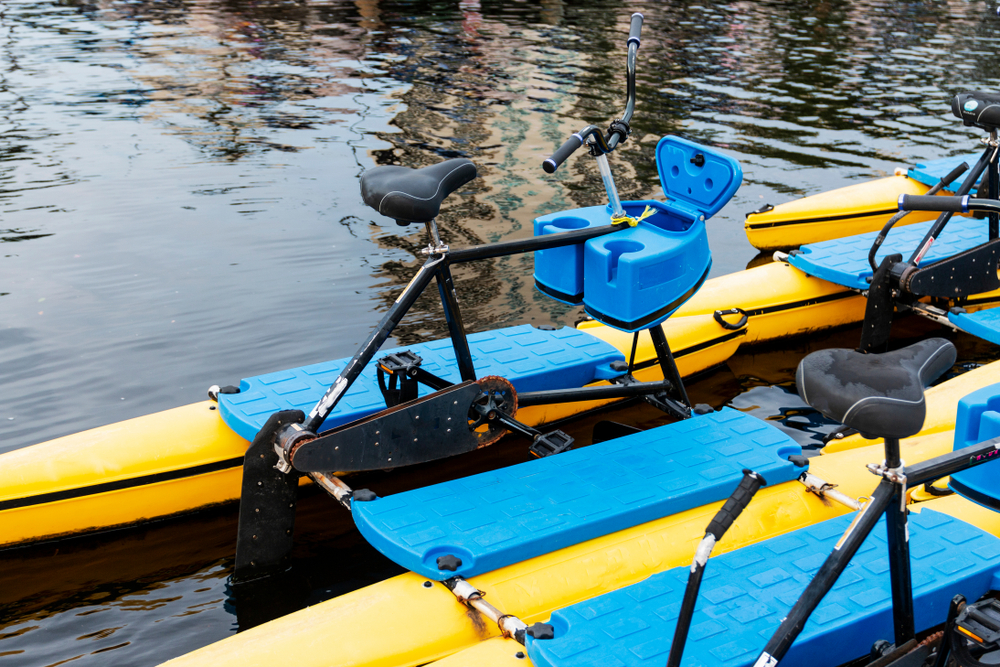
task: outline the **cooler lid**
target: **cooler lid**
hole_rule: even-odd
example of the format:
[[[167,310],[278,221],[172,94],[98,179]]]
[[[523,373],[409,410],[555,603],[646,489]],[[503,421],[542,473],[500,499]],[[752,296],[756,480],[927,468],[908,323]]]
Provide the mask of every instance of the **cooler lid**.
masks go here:
[[[664,194],[682,207],[709,218],[721,209],[731,198],[741,184],[743,176],[742,169],[736,160],[699,144],[672,135],[661,138],[656,149],[656,162]]]

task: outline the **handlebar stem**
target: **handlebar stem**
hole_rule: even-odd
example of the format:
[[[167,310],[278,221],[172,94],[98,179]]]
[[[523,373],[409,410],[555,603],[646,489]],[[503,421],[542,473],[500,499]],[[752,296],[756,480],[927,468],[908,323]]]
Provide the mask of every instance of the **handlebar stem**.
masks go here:
[[[607,158],[605,154],[596,155],[596,159],[612,210],[612,219],[624,216],[624,212]]]

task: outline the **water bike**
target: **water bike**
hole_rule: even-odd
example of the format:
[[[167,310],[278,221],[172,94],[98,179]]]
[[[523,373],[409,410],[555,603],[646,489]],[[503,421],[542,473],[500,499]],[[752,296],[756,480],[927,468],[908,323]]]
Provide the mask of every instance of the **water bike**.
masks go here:
[[[862,320],[866,300],[855,290],[810,276],[780,262],[748,272],[706,280],[693,295],[690,290],[704,279],[711,258],[704,243],[704,222],[739,183],[739,166],[726,156],[673,137],[658,145],[657,161],[668,202],[618,202],[632,220],[651,212],[635,226],[611,220],[618,206],[594,207],[544,216],[536,221],[537,238],[466,249],[444,249],[428,221],[428,262],[355,357],[244,379],[238,386],[213,389],[209,400],[50,441],[0,455],[0,548],[148,521],[235,500],[241,497],[248,448],[272,414],[281,413],[286,437],[279,449],[287,459],[292,444],[309,445],[297,454],[320,450],[344,453],[313,438],[307,424],[293,423],[294,411],[321,407],[312,420],[333,406],[320,430],[331,439],[380,436],[377,419],[429,419],[445,403],[437,392],[460,392],[467,404],[446,415],[472,425],[471,432],[453,436],[439,449],[432,438],[393,456],[375,439],[357,461],[313,464],[328,473],[398,465],[480,447],[512,428],[538,439],[538,451],[571,445],[564,436],[540,432],[537,427],[640,393],[680,417],[689,411],[681,378],[723,363],[743,345],[803,334]],[[533,250],[548,261],[536,262],[536,285],[551,296],[581,300],[600,319],[581,323],[577,329],[522,326],[465,335],[448,263]],[[437,279],[453,338],[375,354],[411,298]],[[437,185],[454,186],[474,169],[463,162],[428,170],[379,172],[375,175],[403,185],[434,186],[415,210],[390,209],[402,219],[425,214],[445,197]],[[993,367],[932,389],[936,429],[950,429],[955,397],[993,380]],[[628,282],[645,280],[649,265],[663,264],[671,251],[682,257],[683,278],[630,293]],[[619,120],[605,133],[583,130],[599,164],[606,161],[601,142],[609,148],[620,143],[624,126]],[[627,121],[634,106],[635,36],[629,41]],[[618,201],[609,169],[606,183],[609,202]],[[582,278],[589,286],[581,296],[575,284]],[[721,194],[707,205],[702,192]],[[385,184],[372,181],[370,195]],[[279,478],[287,494],[293,485]],[[410,410],[415,395],[421,408]],[[685,200],[688,188],[698,195]]]
[[[995,181],[981,179],[986,169],[981,154],[974,153],[918,163],[906,169],[899,168],[893,176],[869,181],[802,198],[775,206],[768,204],[746,215],[745,231],[750,244],[762,251],[783,250],[811,243],[876,231],[900,213],[895,203],[901,194],[930,196],[940,192],[946,195],[976,194],[985,198],[998,198]],[[980,93],[955,96],[951,101],[951,112],[968,127],[980,126],[979,118],[991,102]],[[930,220],[934,217],[929,211],[913,211],[901,223],[908,224]],[[989,138],[981,140],[992,153]]]
[[[955,348],[943,339],[931,339],[884,354],[827,349],[805,358],[797,379],[804,398],[824,413],[886,443],[807,458],[787,436],[764,421],[727,409],[506,468],[390,496],[357,495],[350,502],[352,515],[365,538],[410,572],[266,623],[169,662],[170,667],[284,664],[331,665],[499,665],[663,664],[668,659],[679,616],[688,618],[686,664],[751,665],[777,629],[788,645],[794,637],[780,623],[849,524],[853,526],[820,586],[830,586],[829,571],[847,573],[786,656],[770,649],[768,660],[785,657],[788,664],[839,664],[868,654],[876,640],[895,637],[890,601],[904,598],[902,557],[887,557],[883,546],[864,538],[888,505],[894,541],[906,530],[901,504],[921,512],[910,519],[915,603],[897,613],[896,647],[914,649],[907,636],[945,622],[948,602],[957,592],[977,601],[1000,577],[1000,516],[939,487],[942,475],[954,474],[951,486],[983,503],[995,469],[982,467],[963,480],[958,471],[998,456],[1000,384],[983,388],[962,399],[954,431],[918,436],[927,410],[922,388],[955,359]],[[699,605],[685,604],[685,586],[693,561],[705,577]],[[739,518],[733,507],[749,500],[746,469],[767,482]],[[741,499],[726,499],[742,483]],[[853,568],[845,564],[855,552],[861,555]],[[717,540],[720,555],[706,561]],[[806,606],[820,597],[808,590]]]
[[[353,357],[242,380],[239,386],[212,387],[210,401],[132,420],[4,454],[0,459],[0,546],[11,546],[159,518],[239,498],[252,506],[257,493],[293,495],[304,473],[337,495],[339,482],[333,474],[390,469],[452,456],[490,445],[510,430],[529,436],[536,457],[567,450],[573,439],[559,430],[544,432],[534,428],[613,401],[641,396],[675,418],[688,418],[692,410],[680,376],[721,363],[741,342],[709,316],[687,318],[677,330],[683,361],[678,365],[661,323],[696,292],[707,276],[711,261],[703,222],[716,208],[696,214],[692,208],[649,201],[640,229],[625,212],[640,203],[620,203],[605,156],[628,138],[635,101],[635,67],[642,17],[634,15],[628,40],[626,109],[605,132],[589,125],[553,156],[552,169],[585,140],[603,172],[612,214],[596,225],[504,243],[453,249],[442,243],[435,220],[444,198],[477,176],[474,164],[459,158],[421,169],[382,167],[368,171],[362,180],[362,196],[373,208],[402,225],[423,224],[428,232],[427,260]],[[523,326],[473,334],[465,332],[450,265],[526,252],[580,254],[606,237],[626,237],[603,246],[607,285],[605,299],[625,299],[639,281],[645,298],[630,310],[610,303],[603,317],[631,335],[624,350],[580,329]],[[663,141],[657,155],[668,181],[690,189],[691,172],[707,174],[696,184],[721,208],[741,183],[741,169],[733,159],[680,139]],[[432,281],[437,284],[451,338],[402,349],[380,350],[400,320]],[[654,244],[642,259],[674,267],[658,284],[649,284],[650,273],[624,276],[641,266],[620,255],[644,243]]]
[[[1000,607],[995,596],[1000,587],[1000,496],[995,480],[1000,452],[1000,384],[975,392],[960,402],[952,450],[919,462],[903,463],[899,437],[920,429],[919,384],[902,379],[915,369],[899,368],[919,360],[833,349],[810,354],[799,366],[797,377],[801,396],[822,412],[884,441],[883,459],[864,466],[879,482],[858,511],[708,558],[738,512],[757,503],[752,499],[766,477],[748,470],[731,498],[705,530],[690,566],[665,570],[630,586],[604,592],[552,612],[546,622],[526,626],[524,652],[510,640],[485,643],[433,664],[507,665],[520,652],[537,667],[599,664],[676,666],[683,664],[772,667],[779,665],[859,665],[898,667],[922,665],[980,667],[1000,659]],[[948,477],[948,491],[923,494],[921,487]],[[940,352],[949,345],[940,339],[926,342]]]

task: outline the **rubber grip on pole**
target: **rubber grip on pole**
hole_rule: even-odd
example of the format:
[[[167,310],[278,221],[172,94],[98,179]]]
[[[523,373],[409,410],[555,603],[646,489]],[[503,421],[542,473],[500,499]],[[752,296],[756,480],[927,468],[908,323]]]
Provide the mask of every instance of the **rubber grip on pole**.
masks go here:
[[[899,196],[898,205],[899,210],[905,210],[910,211],[915,210],[949,212],[959,213],[968,212],[968,196],[946,196],[908,195],[904,194]]]
[[[747,506],[756,493],[761,487],[766,485],[766,480],[760,475],[748,469],[743,469],[744,476],[740,483],[706,529],[706,533],[711,533],[718,542],[736,519]]]
[[[969,166],[967,162],[963,162],[957,166],[943,178],[939,182],[939,186],[938,190],[945,188],[950,185],[953,181],[957,180],[963,173],[969,169]],[[937,190],[935,190],[932,194],[936,194]]]
[[[573,134],[568,140],[553,153],[550,157],[543,161],[543,168],[546,173],[554,173],[559,166],[576,150],[584,143],[578,134]]]
[[[640,39],[641,29],[644,18],[641,13],[636,12],[631,16],[631,20],[629,36],[627,41],[627,45],[631,44],[634,39],[637,46],[640,44]]]

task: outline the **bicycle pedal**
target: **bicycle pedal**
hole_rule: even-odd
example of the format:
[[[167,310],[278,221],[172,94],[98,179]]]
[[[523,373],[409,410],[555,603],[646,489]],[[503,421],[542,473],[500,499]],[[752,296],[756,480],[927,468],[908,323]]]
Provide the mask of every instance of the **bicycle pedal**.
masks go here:
[[[386,372],[394,375],[400,373],[411,375],[413,370],[420,367],[422,360],[420,356],[410,350],[389,354],[378,360],[377,365]]]
[[[541,458],[570,450],[574,439],[570,436],[560,430],[559,430],[537,436],[533,444],[529,447],[529,451],[536,457]]]
[[[968,605],[956,619],[956,630],[985,649],[996,649],[1000,640],[1000,601],[990,598],[973,604]]]

